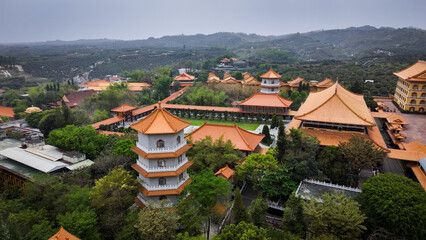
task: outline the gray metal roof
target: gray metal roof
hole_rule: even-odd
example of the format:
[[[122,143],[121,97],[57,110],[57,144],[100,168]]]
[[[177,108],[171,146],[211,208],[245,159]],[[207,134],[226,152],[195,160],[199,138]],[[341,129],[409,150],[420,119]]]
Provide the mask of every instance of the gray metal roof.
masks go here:
[[[335,184],[328,183],[314,180],[304,179],[306,180],[301,181],[298,188],[296,192],[296,196],[300,196],[301,198],[309,200],[313,197],[318,198],[321,200],[320,197],[325,193],[338,193],[343,192],[345,196],[350,197],[354,197],[361,193],[360,189],[343,186]]]
[[[81,161],[77,163],[67,166],[67,167],[69,170],[73,170],[87,167],[92,165],[93,163],[94,165],[94,162],[90,160],[86,159],[86,160]]]
[[[9,148],[0,151],[0,155],[1,155],[30,167],[46,173],[52,172],[63,168],[69,165],[62,162],[49,160],[40,156],[36,155],[25,150],[19,147],[13,147]]]

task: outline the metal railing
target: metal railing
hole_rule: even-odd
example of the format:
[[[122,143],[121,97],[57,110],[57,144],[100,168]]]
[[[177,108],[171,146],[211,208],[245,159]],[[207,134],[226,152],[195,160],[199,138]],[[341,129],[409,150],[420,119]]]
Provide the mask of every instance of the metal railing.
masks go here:
[[[144,163],[143,161],[137,160],[137,164],[142,167],[142,168],[148,172],[160,172],[171,171],[175,171],[181,167],[186,163],[187,163],[187,159],[185,158],[181,163],[173,165],[162,167],[149,166]]]
[[[157,185],[147,185],[142,179],[138,179],[139,183],[145,188],[149,191],[166,190],[170,190],[179,188],[182,184],[186,182],[187,179],[188,181],[188,177],[181,179],[177,184],[173,184]]]

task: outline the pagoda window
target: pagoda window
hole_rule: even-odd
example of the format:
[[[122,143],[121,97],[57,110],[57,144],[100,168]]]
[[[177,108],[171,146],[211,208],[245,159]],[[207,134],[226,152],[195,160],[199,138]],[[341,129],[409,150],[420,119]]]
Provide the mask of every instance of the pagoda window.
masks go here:
[[[421,100],[420,103],[421,104],[425,104],[425,100]]]
[[[157,141],[157,148],[164,148],[164,141],[160,139],[160,140]]]
[[[418,85],[414,85],[413,88],[414,89],[418,89]]]
[[[158,167],[165,167],[166,165],[166,163],[164,159],[159,159],[157,163],[158,163]]]
[[[275,84],[275,81],[270,82],[273,84]]]
[[[182,163],[183,158],[181,154],[179,157],[178,155],[178,164]]]
[[[159,185],[161,186],[162,185],[166,185],[166,178],[162,177],[160,178],[159,179]]]
[[[179,176],[179,181],[182,181],[184,177],[183,178],[183,174],[182,172]]]
[[[160,202],[162,200],[167,200],[167,197],[163,195],[159,197]]]
[[[270,88],[270,91],[273,92],[273,88]]]
[[[416,100],[411,100],[410,104],[416,104]]]
[[[411,96],[413,97],[417,97],[417,93],[415,92],[413,92]]]
[[[180,144],[181,142],[181,137],[179,135],[177,138],[177,144]]]

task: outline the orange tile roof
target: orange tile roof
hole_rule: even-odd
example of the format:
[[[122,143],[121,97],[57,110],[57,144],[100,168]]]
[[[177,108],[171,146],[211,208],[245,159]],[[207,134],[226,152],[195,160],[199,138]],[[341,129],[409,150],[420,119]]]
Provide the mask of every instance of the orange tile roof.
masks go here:
[[[286,133],[289,133],[291,128],[299,129],[300,126],[302,122],[301,120],[296,120],[298,119],[293,118],[289,124],[288,124],[286,129]]]
[[[172,94],[166,98],[161,101],[162,104],[164,104],[170,101],[173,101],[174,100],[183,94],[183,93],[189,88],[185,87],[176,92]]]
[[[227,58],[223,58],[221,61],[222,63],[229,62],[231,61]]]
[[[241,75],[243,75],[243,79],[246,79],[252,76],[250,73],[246,72],[245,72]]]
[[[218,77],[213,73],[209,73],[208,79],[207,82],[210,83],[215,82],[219,82],[221,81],[219,77]]]
[[[281,75],[280,75],[270,68],[267,72],[261,75],[260,78],[271,79],[276,79],[281,78]]]
[[[112,135],[124,136],[124,133],[120,132],[105,131],[99,131],[100,134],[103,134],[107,136]]]
[[[137,109],[133,111],[132,112],[132,116],[136,116],[143,113],[153,110],[155,108],[156,104],[153,104],[139,109]]]
[[[424,145],[416,141],[412,141],[414,142],[406,143],[402,143],[402,144],[406,150],[411,151],[424,152],[422,153],[426,154],[426,145]],[[423,156],[426,158],[426,155]]]
[[[375,125],[374,121],[366,104],[362,95],[355,94],[345,89],[336,82],[333,86],[319,92],[310,93],[304,104],[302,104],[295,116],[296,119],[301,120],[334,123],[349,124],[354,125],[371,126]]]
[[[223,78],[225,79],[231,77],[232,77],[232,75],[228,73],[224,73],[224,77]]]
[[[151,86],[147,83],[133,82],[129,82],[131,83],[126,83],[127,87],[130,91],[134,91],[138,92],[143,90],[144,88],[148,88]]]
[[[120,106],[110,110],[112,112],[126,112],[131,111],[137,108],[136,106],[132,106],[128,104],[123,104]]]
[[[329,87],[333,85],[334,85],[334,81],[328,78],[325,78],[324,80],[320,82],[315,85],[317,87]]]
[[[12,107],[10,107],[0,106],[0,116],[3,116],[13,118],[14,116],[14,112]]]
[[[390,158],[407,161],[413,162],[417,162],[422,158],[426,157],[426,154],[422,152],[414,151],[410,151],[398,149],[389,149],[389,153],[387,153],[387,156]]]
[[[215,173],[215,177],[216,176],[220,174],[223,175],[226,179],[230,179],[235,173],[235,171],[230,168],[229,167],[227,164],[226,166],[222,168]]]
[[[182,75],[177,76],[172,80],[176,81],[190,81],[194,80],[195,76],[185,73],[180,74]]]
[[[284,83],[284,85],[295,86],[299,86],[300,82],[307,83],[308,83],[305,79],[298,77],[297,78],[293,80],[286,83]]]
[[[189,184],[193,180],[189,179],[185,181],[178,189],[164,190],[150,191],[145,188],[141,185],[139,185],[139,190],[146,196],[154,196],[171,195],[175,195],[179,194],[183,191],[185,186]]]
[[[340,142],[347,142],[353,137],[361,137],[365,139],[366,140],[371,140],[368,135],[360,133],[355,133],[343,132],[327,130],[312,129],[308,129],[304,128],[305,129],[301,129],[304,133],[317,137],[317,138],[322,146],[328,146],[332,145],[335,146],[339,145]]]
[[[80,240],[80,239],[74,236],[68,232],[61,226],[59,231],[54,235],[50,238],[48,239],[51,240]]]
[[[424,189],[426,192],[426,176],[425,174],[420,167],[420,166],[412,164],[408,165],[412,170],[417,179],[421,185]]]
[[[219,112],[241,112],[241,109],[232,107],[225,107],[207,106],[188,105],[172,104],[166,104],[165,103],[164,108],[169,109],[186,109],[199,110],[203,110]]]
[[[131,167],[146,178],[161,177],[177,176],[190,167],[190,166],[194,163],[189,161],[183,165],[178,169],[175,171],[154,172],[148,172],[146,171],[136,163],[131,165]]]
[[[109,87],[110,82],[105,79],[103,79],[99,80],[89,81],[85,83],[82,85],[83,87],[98,86],[105,84],[106,85],[107,83]]]
[[[111,118],[92,124],[92,126],[96,129],[97,129],[102,125],[110,125],[124,120],[126,119],[120,116],[116,116]]]
[[[170,113],[164,108],[161,105],[160,101],[157,108],[151,113],[146,117],[138,122],[131,125],[130,127],[141,133],[146,134],[165,134],[176,133],[182,130],[190,125],[192,123],[184,121]]]
[[[177,157],[184,153],[184,152],[188,150],[193,146],[190,144],[188,144],[186,145],[175,152],[159,153],[147,153],[141,149],[135,146],[132,146],[131,149],[133,151],[140,156],[146,159],[165,158],[172,158]]]
[[[85,87],[90,90],[98,91],[102,91],[106,90],[109,86],[115,84],[104,79],[101,80],[89,81],[82,85],[84,87]],[[127,87],[130,91],[141,91],[145,88],[149,88],[151,86],[147,83],[135,82],[128,82],[130,83],[125,83]]]
[[[239,103],[234,104],[236,105],[249,106],[256,106],[275,107],[279,107],[288,108],[292,103],[292,101],[281,97],[277,94],[273,94],[263,93],[258,92],[256,93],[255,93],[250,97]]]
[[[204,124],[186,136],[187,139],[191,139],[195,142],[204,139],[208,136],[212,137],[213,142],[223,136],[223,141],[230,140],[235,147],[235,149],[238,149],[242,151],[254,151],[261,141],[266,135],[256,134],[251,132],[243,129],[239,127],[235,124],[231,125],[209,124],[205,122]]]
[[[402,116],[394,113],[386,112],[371,112],[372,117],[377,118],[385,118],[390,123],[394,123],[401,124],[403,125],[408,124]]]
[[[142,209],[146,207],[146,205],[137,197],[135,197],[134,201],[141,209],[142,207]]]
[[[389,152],[389,149],[388,149],[386,144],[379,129],[375,124],[374,126],[367,127],[367,132],[370,139],[385,152]]]
[[[426,62],[420,60],[403,70],[396,72],[394,72],[395,75],[405,80],[412,81],[426,81],[426,78],[424,77],[420,77],[420,75],[422,75],[426,73]]]
[[[241,83],[244,85],[260,85],[261,83],[255,78],[251,76],[248,76],[250,77],[244,79]]]

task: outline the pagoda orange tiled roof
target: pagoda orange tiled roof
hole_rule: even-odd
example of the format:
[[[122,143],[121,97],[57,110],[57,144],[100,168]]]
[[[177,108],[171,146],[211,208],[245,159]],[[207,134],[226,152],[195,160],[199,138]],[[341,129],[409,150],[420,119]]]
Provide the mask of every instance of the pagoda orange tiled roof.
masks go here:
[[[155,108],[156,104],[151,104],[153,105],[149,105],[145,107],[137,109],[133,111],[132,112],[132,116],[136,116],[143,113],[153,110]]]
[[[243,79],[246,79],[252,76],[250,73],[246,72],[245,72],[241,75],[243,75]]]
[[[254,151],[261,141],[266,135],[257,134],[243,129],[239,127],[235,124],[231,125],[209,124],[205,122],[204,124],[189,134],[184,138],[188,139],[192,139],[193,142],[199,141],[209,136],[215,141],[223,136],[223,141],[230,140],[236,149],[243,151]]]
[[[61,226],[59,231],[54,235],[50,238],[48,239],[51,240],[80,240],[80,239],[74,236],[68,232]]]
[[[174,158],[179,156],[192,147],[192,144],[187,144],[175,152],[155,153],[148,153],[144,151],[136,146],[132,146],[131,149],[133,151],[140,156],[146,159],[166,158]]]
[[[96,129],[100,129],[98,128],[102,125],[110,125],[124,120],[126,119],[120,116],[116,116],[93,124],[91,125]]]
[[[172,80],[176,81],[190,81],[194,80],[195,76],[185,73],[180,74],[182,75],[177,76]]]
[[[12,107],[10,107],[0,106],[0,116],[4,116],[6,117],[13,118],[14,116],[14,111]]]
[[[137,164],[136,163],[131,165],[131,167],[139,173],[146,178],[160,177],[164,177],[177,176],[190,167],[190,166],[194,163],[189,161],[183,165],[178,169],[175,171],[154,172],[148,172],[141,167]]]
[[[280,75],[270,68],[267,72],[261,75],[260,78],[271,79],[276,79],[281,78],[281,75]]]
[[[325,78],[324,80],[320,82],[315,85],[316,87],[325,88],[323,87],[327,88],[333,85],[334,85],[335,82],[332,80],[328,78]]]
[[[230,168],[229,167],[227,164],[226,166],[222,168],[215,173],[215,176],[219,175],[223,175],[226,179],[230,179],[235,173],[235,171]]]
[[[417,179],[421,185],[424,189],[426,192],[426,176],[424,172],[422,170],[419,165],[413,164],[409,164],[408,167],[410,167],[412,170]]]
[[[146,134],[165,134],[176,133],[182,130],[190,125],[192,123],[184,121],[170,113],[165,109],[161,106],[161,102],[159,102],[156,109],[146,117],[138,122],[131,125],[130,127],[141,133]]]
[[[192,180],[190,178],[184,182],[180,187],[176,189],[164,190],[160,190],[150,191],[146,189],[146,188],[139,184],[139,190],[146,196],[153,196],[172,195],[177,195],[181,193],[184,189],[185,186],[191,183]]]
[[[218,77],[213,73],[209,73],[208,79],[207,82],[210,83],[217,82],[215,83],[221,82],[220,78]]]
[[[294,118],[300,120],[334,123],[368,126],[375,126],[374,119],[373,119],[362,95],[355,94],[345,89],[336,82],[334,85],[320,92],[310,93],[304,104],[302,104]]]
[[[234,104],[234,105],[253,106],[278,107],[288,108],[292,103],[292,101],[281,97],[277,94],[273,94],[263,93],[258,92],[256,93],[255,93],[250,97],[239,103]]]
[[[426,81],[426,62],[420,60],[403,70],[396,72],[394,72],[395,75],[405,80],[410,81]]]
[[[295,86],[299,86],[300,82],[307,83],[308,83],[305,79],[298,77],[297,78],[293,80],[286,83],[284,83],[284,85]]]
[[[128,104],[122,104],[122,105],[116,108],[109,110],[112,112],[126,112],[131,111],[137,108],[136,106],[132,106]]]

